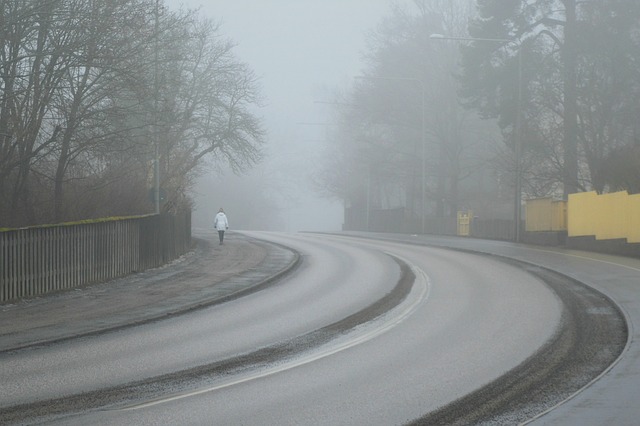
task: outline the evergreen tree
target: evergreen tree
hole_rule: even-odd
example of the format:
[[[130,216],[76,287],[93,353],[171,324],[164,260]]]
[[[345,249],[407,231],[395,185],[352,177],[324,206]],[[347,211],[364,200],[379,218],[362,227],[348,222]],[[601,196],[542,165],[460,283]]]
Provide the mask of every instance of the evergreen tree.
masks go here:
[[[639,81],[637,67],[639,44],[640,7],[634,0],[604,0],[579,2],[575,0],[478,0],[477,7],[479,16],[470,23],[469,32],[472,37],[515,40],[504,45],[476,42],[463,48],[463,94],[467,104],[479,109],[485,117],[498,117],[508,147],[514,148],[516,115],[520,111],[522,122],[522,139],[525,152],[524,165],[531,165],[526,175],[529,192],[559,192],[561,183],[563,195],[593,188],[604,190],[602,163],[608,152],[618,146],[628,144],[635,129],[638,115],[637,89]],[[522,80],[518,79],[518,55],[523,55]],[[517,106],[519,82],[523,91],[522,104]]]

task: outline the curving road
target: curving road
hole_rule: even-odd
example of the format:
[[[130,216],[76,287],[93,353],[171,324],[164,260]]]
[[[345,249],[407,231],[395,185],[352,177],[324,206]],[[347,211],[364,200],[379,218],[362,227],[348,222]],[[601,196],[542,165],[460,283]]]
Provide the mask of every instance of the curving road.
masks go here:
[[[567,301],[546,282],[561,279],[495,258],[475,254],[412,244],[328,235],[248,233],[292,248],[302,254],[302,265],[278,283],[248,296],[165,320],[108,333],[2,355],[0,399],[4,407],[13,407],[14,418],[45,420],[53,424],[370,424],[435,423],[434,412],[442,419],[459,418],[460,400],[518,369],[542,349],[568,329]]]

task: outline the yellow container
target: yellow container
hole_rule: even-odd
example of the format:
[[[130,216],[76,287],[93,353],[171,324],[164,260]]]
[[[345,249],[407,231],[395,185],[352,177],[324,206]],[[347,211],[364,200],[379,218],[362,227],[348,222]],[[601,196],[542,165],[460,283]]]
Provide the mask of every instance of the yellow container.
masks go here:
[[[540,198],[526,201],[526,216],[525,229],[529,232],[556,231],[562,231],[567,230],[567,204],[563,201],[555,201],[551,198]]]
[[[470,236],[470,228],[473,215],[471,211],[458,211],[457,216],[457,236]]]

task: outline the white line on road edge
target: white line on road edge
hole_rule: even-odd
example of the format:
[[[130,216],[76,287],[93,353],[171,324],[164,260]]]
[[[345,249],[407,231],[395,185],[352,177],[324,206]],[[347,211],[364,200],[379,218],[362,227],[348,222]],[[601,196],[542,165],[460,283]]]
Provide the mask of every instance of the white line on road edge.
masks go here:
[[[203,394],[272,375],[304,365],[335,354],[371,340],[397,326],[412,314],[418,306],[428,299],[431,287],[430,279],[425,272],[405,259],[399,258],[409,266],[417,278],[408,297],[400,304],[377,319],[366,325],[357,327],[351,332],[345,336],[345,341],[336,345],[334,341],[318,351],[299,357],[293,361],[222,383],[193,391],[153,400],[143,403],[115,409],[117,411],[124,411],[137,410]]]

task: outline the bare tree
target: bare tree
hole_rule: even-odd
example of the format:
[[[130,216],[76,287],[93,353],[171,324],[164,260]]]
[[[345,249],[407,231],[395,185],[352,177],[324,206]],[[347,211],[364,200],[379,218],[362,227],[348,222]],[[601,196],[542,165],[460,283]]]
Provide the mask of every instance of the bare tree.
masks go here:
[[[192,11],[168,12],[158,0],[116,0],[105,2],[90,0],[14,0],[0,3],[0,224],[16,226],[105,215],[144,213],[152,208],[146,192],[152,186],[151,173],[155,147],[159,148],[166,211],[190,205],[189,190],[194,177],[208,161],[228,164],[237,171],[250,167],[260,160],[263,131],[252,109],[259,105],[258,82],[250,68],[233,56],[233,44],[221,35],[218,27]]]
[[[180,55],[162,61],[159,116],[162,187],[170,188],[170,193],[178,197],[188,189],[192,179],[206,163],[222,162],[238,173],[262,159],[260,146],[263,142],[263,132],[260,121],[251,111],[252,107],[260,104],[257,79],[249,67],[235,58],[233,54],[233,43],[219,34],[219,26],[206,19],[190,16],[179,29],[180,34],[175,34],[170,29],[163,44],[179,50]],[[166,49],[164,54],[171,55],[173,50]],[[181,46],[175,45],[179,39]]]
[[[64,188],[68,179],[81,179],[82,172],[95,176],[89,163],[96,161],[95,152],[105,152],[105,147],[99,147],[114,139],[114,127],[105,123],[113,120],[115,112],[111,101],[123,83],[123,77],[141,67],[139,62],[132,63],[132,58],[144,58],[145,47],[149,44],[150,36],[140,32],[149,11],[143,4],[133,7],[129,1],[77,2],[68,4],[66,26],[61,29],[72,42],[73,53],[64,76],[64,89],[57,92],[52,104],[54,118],[58,120],[63,131],[54,154],[57,164],[52,179],[54,183],[54,220],[59,221],[69,213],[62,210],[65,205]]]
[[[60,128],[45,121],[50,111],[50,103],[63,78],[69,53],[64,35],[56,31],[59,2],[54,1],[40,2],[2,2],[2,41],[2,76],[2,100],[0,116],[0,131],[2,138],[0,172],[3,200],[10,221],[17,217],[24,216],[30,220],[35,220],[29,182],[32,167],[39,157],[44,154],[59,137]]]

